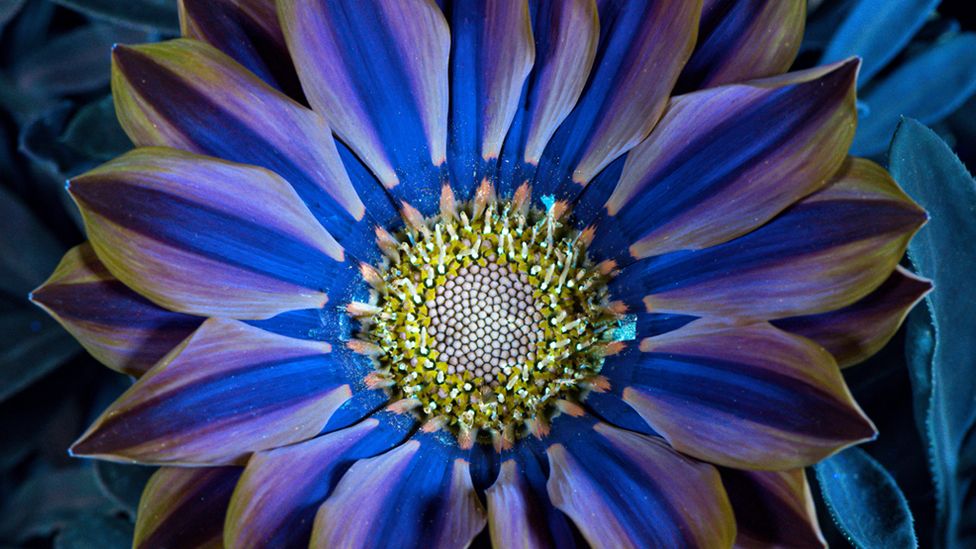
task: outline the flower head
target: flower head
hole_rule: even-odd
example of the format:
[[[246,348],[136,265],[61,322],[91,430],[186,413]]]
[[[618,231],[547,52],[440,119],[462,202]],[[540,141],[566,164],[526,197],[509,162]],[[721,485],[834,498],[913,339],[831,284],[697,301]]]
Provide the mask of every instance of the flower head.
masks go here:
[[[183,39],[113,50],[113,90],[120,121],[138,149],[70,181],[68,189],[82,212],[90,242],[71,250],[48,281],[32,295],[107,366],[139,378],[71,448],[75,455],[162,465],[144,492],[136,533],[138,547],[191,546],[222,540],[227,547],[467,546],[481,533],[498,546],[704,546],[822,543],[802,468],[876,433],[845,387],[840,368],[863,360],[883,346],[930,284],[897,267],[909,239],[927,218],[879,165],[845,156],[854,134],[856,59],[788,74],[802,34],[804,2],[688,1],[298,0],[181,0]]]

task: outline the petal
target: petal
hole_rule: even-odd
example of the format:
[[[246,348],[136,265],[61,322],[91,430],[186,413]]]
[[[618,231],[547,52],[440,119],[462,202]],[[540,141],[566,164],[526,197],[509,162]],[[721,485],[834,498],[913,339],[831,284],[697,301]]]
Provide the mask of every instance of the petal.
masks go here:
[[[356,462],[344,475],[330,496],[319,509],[314,523],[311,547],[386,547],[392,545],[408,547],[466,547],[485,526],[484,511],[472,484],[468,462],[454,440],[441,441],[437,435],[420,433],[405,443],[381,455]]]
[[[179,39],[133,47],[118,46],[113,51],[113,93],[121,125],[137,146],[165,146],[263,167],[275,172],[291,184],[320,221],[331,233],[350,245],[370,241],[370,229],[364,224],[365,206],[351,183],[340,159],[329,128],[324,119],[261,81],[232,59],[209,45],[195,40]]]
[[[722,469],[720,474],[735,513],[737,525],[736,548],[751,548],[787,547],[799,549],[826,548],[826,543],[821,533],[809,485],[802,468],[779,472]]]
[[[338,288],[355,274],[335,240],[320,226],[294,191],[283,179],[263,169],[226,162],[170,149],[142,147],[70,181],[69,191],[81,210],[92,246],[105,266],[122,282],[165,308],[191,314],[255,319],[266,318],[288,310],[321,307],[326,301],[325,290]]]
[[[345,467],[357,460],[367,458],[386,451],[402,440],[405,430],[388,420],[369,418],[354,426],[294,445],[256,453],[250,459],[231,500],[225,523],[224,540],[225,547],[246,548],[306,546],[311,535],[313,521],[318,508],[338,481]]]
[[[607,361],[603,371],[613,389],[679,452],[707,461],[736,468],[775,470],[803,467],[816,462],[845,447],[874,437],[875,428],[855,403],[830,353],[812,342],[763,323],[740,326],[724,326],[701,319],[672,332],[642,340],[639,353],[621,355]]]
[[[884,169],[869,161],[854,159],[845,165],[828,187],[808,197],[762,227],[742,237],[710,248],[688,252],[677,252],[643,260],[626,267],[611,284],[615,294],[632,304],[634,296],[645,295],[644,304],[648,311],[762,319],[772,319],[831,311],[848,305],[867,295],[888,278],[902,256],[910,238],[926,220],[926,213],[902,192]]]
[[[600,28],[596,0],[552,0],[540,6],[535,37],[538,54],[533,83],[528,99],[527,132],[523,157],[524,162],[537,165],[550,139],[575,106],[582,93],[596,56]]]
[[[240,468],[230,467],[184,468],[162,467],[150,478],[143,491],[138,510],[132,547],[136,549],[220,547],[224,514],[233,491],[241,472]]]
[[[72,447],[73,454],[123,461],[164,464],[222,464],[239,463],[251,452],[282,446],[312,437],[320,432],[333,412],[352,395],[346,378],[362,376],[338,369],[328,355],[330,347],[327,343],[293,339],[269,333],[236,321],[210,318],[188,339],[150,370],[107,409]]]
[[[303,96],[298,78],[287,51],[287,47],[279,24],[274,0],[178,0],[181,33],[184,37],[196,39],[208,43],[231,57],[243,66],[266,82],[294,98],[301,100]]]
[[[194,331],[203,322],[202,318],[169,311],[159,307],[130,289],[110,274],[96,256],[90,244],[86,243],[69,250],[48,280],[31,294],[31,300],[50,314],[97,359],[114,370],[135,376],[141,375]]]
[[[700,0],[642,0],[629,2],[604,2],[600,4],[599,15],[601,38],[596,57],[597,61],[585,90],[574,110],[555,133],[540,161],[535,184],[541,195],[555,192],[559,198],[571,199],[605,167],[639,143],[649,134],[663,112],[672,88],[695,43],[701,6]]]
[[[488,526],[493,547],[545,548],[550,547],[568,548],[585,546],[566,515],[554,507],[549,500],[546,484],[547,480],[544,465],[547,460],[544,446],[535,439],[522,439],[511,453],[505,456],[495,481],[485,492],[488,505]]]
[[[555,443],[547,448],[550,469],[548,492],[553,504],[571,518],[591,545],[598,548],[635,547],[731,547],[735,534],[734,516],[718,473],[712,466],[685,458],[673,450],[661,439],[618,429],[603,423],[592,424],[592,420],[563,420],[565,433],[556,433],[557,423],[553,425]]]
[[[504,140],[518,108],[524,82],[532,69],[535,52],[528,3],[524,0],[456,0],[450,3],[452,41],[451,66],[451,127],[449,149],[454,184],[458,186],[460,196],[467,200],[480,179],[479,172],[485,163],[497,161]]]
[[[755,229],[801,198],[824,186],[842,165],[855,132],[855,82],[858,60],[738,85],[725,86],[673,98],[666,114],[649,137],[629,153],[619,183],[607,202],[605,216],[598,224],[593,246],[594,253],[605,258],[619,257],[618,264],[654,255],[685,249],[699,249],[719,244]]]
[[[775,325],[787,331],[812,339],[832,353],[842,368],[862,362],[879,351],[895,334],[910,311],[932,288],[932,283],[917,276],[898,266],[890,277],[872,293],[855,303],[844,308],[816,315],[787,318],[776,321]]]
[[[806,14],[806,2],[802,0],[704,0],[698,43],[679,80],[677,88],[683,92],[780,74],[790,69],[801,44]]]
[[[437,205],[438,193],[429,191],[440,178],[438,167],[445,162],[449,95],[448,86],[448,64],[450,48],[450,33],[443,15],[433,0],[316,0],[309,2],[285,0],[278,3],[281,23],[304,89],[312,107],[326,118],[336,133],[396,196],[425,211]]]

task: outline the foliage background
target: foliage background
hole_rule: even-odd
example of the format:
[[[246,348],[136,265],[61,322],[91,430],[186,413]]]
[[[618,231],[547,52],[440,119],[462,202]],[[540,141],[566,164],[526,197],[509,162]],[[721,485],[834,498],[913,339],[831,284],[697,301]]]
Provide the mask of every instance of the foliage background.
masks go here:
[[[810,472],[823,528],[832,546],[893,547],[916,542],[923,547],[976,547],[976,354],[976,285],[962,283],[976,270],[976,185],[939,137],[972,172],[976,163],[976,25],[970,0],[809,0],[810,16],[797,68],[856,54],[864,58],[860,84],[860,124],[853,152],[886,163],[889,144],[903,114],[934,128],[939,138],[920,125],[907,123],[900,127],[891,169],[905,188],[929,210],[934,220],[909,252],[921,272],[955,293],[940,301],[939,291],[911,316],[906,328],[875,358],[845,372],[855,396],[881,430],[878,440],[837,456]],[[179,34],[174,0],[0,0],[0,547],[128,548],[139,495],[153,468],[90,462],[69,458],[65,450],[99,412],[129,385],[129,380],[95,363],[60,327],[25,299],[29,292],[46,278],[66,250],[83,240],[79,216],[64,191],[64,181],[131,148],[115,119],[109,89],[109,54],[112,44],[156,41]]]

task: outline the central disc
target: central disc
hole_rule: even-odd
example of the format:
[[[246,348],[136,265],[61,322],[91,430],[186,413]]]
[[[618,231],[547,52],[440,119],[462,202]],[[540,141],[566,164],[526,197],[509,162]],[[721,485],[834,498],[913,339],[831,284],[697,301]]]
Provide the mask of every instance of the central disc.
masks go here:
[[[504,448],[529,431],[541,436],[548,430],[549,420],[558,410],[576,412],[587,391],[603,385],[599,374],[617,320],[607,307],[606,277],[587,259],[582,235],[560,224],[554,211],[536,211],[516,203],[471,203],[426,219],[414,217],[400,233],[380,238],[387,262],[365,273],[375,291],[374,302],[352,306],[364,323],[360,337],[373,356],[376,369],[366,381],[372,386],[385,388],[399,410],[412,410],[429,429],[447,428],[455,433],[462,445],[489,440]]]
[[[507,266],[491,263],[484,266],[475,263],[468,267],[463,267],[435,290],[435,297],[427,303],[430,324],[428,331],[432,347],[440,353],[440,360],[446,363],[448,374],[475,378],[483,386],[496,387],[507,371],[521,368],[535,360],[537,344],[546,336],[541,325],[543,315],[536,309],[532,286],[527,274],[515,272]]]

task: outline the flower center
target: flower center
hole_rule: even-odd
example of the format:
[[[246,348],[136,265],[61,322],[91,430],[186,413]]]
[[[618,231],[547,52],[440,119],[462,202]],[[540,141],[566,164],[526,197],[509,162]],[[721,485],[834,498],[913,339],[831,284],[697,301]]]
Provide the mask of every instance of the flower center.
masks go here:
[[[352,304],[362,318],[360,337],[372,348],[376,370],[366,382],[387,388],[396,409],[410,410],[422,418],[428,431],[445,427],[455,433],[463,447],[477,441],[494,442],[497,448],[506,448],[526,432],[544,436],[553,415],[560,411],[576,413],[587,392],[606,384],[599,374],[618,319],[607,307],[606,277],[587,259],[581,234],[562,225],[553,211],[531,210],[520,204],[476,201],[426,219],[414,218],[400,234],[387,236],[384,248],[388,261],[367,276],[375,290],[371,304]]]

